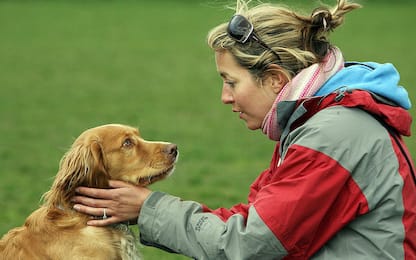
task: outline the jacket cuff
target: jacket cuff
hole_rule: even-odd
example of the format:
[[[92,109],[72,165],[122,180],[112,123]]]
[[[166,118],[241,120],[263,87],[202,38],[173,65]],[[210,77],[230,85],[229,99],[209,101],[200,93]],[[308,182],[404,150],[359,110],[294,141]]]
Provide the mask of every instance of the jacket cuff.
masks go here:
[[[167,198],[170,196],[165,193],[157,191],[153,191],[149,196],[144,202],[140,211],[137,223],[139,228],[140,236],[140,241],[143,245],[155,247],[161,249],[170,253],[177,253],[177,252],[165,246],[161,245],[159,240],[160,234],[153,233],[153,230],[160,230],[153,227],[158,224],[154,223],[157,221],[157,211],[158,205],[163,198]]]
[[[137,222],[139,227],[141,240],[148,241],[153,241],[152,227],[153,227],[155,219],[156,219],[156,211],[158,202],[165,196],[167,195],[167,194],[157,191],[153,191],[144,202],[140,210],[139,216]]]

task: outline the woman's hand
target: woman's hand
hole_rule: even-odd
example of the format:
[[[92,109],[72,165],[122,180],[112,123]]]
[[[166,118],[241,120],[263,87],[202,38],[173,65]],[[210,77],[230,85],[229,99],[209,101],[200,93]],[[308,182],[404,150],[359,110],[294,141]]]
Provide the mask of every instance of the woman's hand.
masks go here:
[[[71,199],[75,203],[74,208],[76,211],[87,214],[101,219],[93,219],[87,222],[88,225],[97,226],[105,226],[126,221],[132,221],[136,222],[142,205],[151,192],[148,188],[135,186],[135,185],[120,181],[111,181],[109,182],[111,189],[101,189],[82,187],[77,187],[77,195]]]

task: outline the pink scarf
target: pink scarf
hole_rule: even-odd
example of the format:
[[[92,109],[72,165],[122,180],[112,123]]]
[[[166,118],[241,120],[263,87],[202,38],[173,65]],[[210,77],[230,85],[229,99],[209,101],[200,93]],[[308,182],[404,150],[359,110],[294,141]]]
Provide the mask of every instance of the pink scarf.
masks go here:
[[[313,96],[328,79],[344,67],[344,60],[341,51],[335,47],[330,50],[321,63],[316,63],[302,70],[290,81],[286,84],[278,94],[271,108],[271,109],[265,117],[262,124],[262,130],[271,140],[280,141],[281,130],[277,121],[277,104],[281,101],[289,101],[307,97]]]

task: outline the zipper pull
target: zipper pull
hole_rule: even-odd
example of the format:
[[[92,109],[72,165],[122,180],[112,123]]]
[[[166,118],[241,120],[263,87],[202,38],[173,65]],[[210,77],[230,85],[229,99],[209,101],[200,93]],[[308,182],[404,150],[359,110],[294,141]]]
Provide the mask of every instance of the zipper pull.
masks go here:
[[[345,90],[346,92],[345,88],[343,88],[341,89],[336,92],[337,94],[334,99],[337,103],[338,102],[340,101],[344,98],[345,94]]]

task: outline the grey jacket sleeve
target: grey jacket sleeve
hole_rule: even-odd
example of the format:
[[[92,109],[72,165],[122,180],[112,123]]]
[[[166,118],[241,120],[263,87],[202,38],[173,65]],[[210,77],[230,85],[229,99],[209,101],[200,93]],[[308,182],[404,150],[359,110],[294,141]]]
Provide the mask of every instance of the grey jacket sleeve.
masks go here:
[[[142,244],[158,247],[168,251],[179,253],[197,259],[279,259],[285,256],[287,253],[279,241],[261,219],[253,206],[250,208],[247,221],[241,214],[236,214],[229,218],[226,222],[222,221],[219,217],[211,213],[203,212],[202,207],[199,203],[191,201],[183,201],[176,197],[159,192],[153,192],[142,206],[138,222]]]

